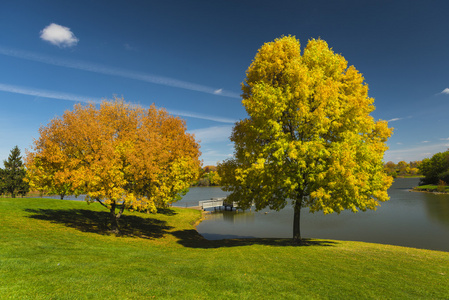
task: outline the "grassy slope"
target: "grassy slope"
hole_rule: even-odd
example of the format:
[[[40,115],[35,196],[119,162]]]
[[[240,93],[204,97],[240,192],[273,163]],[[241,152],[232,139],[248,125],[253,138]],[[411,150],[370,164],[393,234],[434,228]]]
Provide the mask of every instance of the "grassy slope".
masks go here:
[[[207,241],[197,234],[192,225],[201,216],[199,211],[175,208],[156,215],[129,213],[121,220],[124,236],[118,237],[109,235],[105,224],[108,215],[100,205],[88,205],[84,202],[44,199],[18,199],[0,199],[0,298],[33,299],[72,299],[95,298],[121,299],[152,298],[262,298],[298,298],[304,296],[312,298],[384,298],[449,298],[449,253],[392,246],[353,242],[313,240],[308,241],[308,246],[290,246],[288,240],[261,239],[241,240]]]

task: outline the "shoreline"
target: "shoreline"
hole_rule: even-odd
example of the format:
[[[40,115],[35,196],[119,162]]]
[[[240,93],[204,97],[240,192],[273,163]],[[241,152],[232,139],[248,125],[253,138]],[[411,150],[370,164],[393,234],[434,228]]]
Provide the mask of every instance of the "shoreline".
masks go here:
[[[418,185],[413,187],[411,190],[417,192],[424,192],[436,194],[449,194],[449,190],[446,185],[428,184],[421,184],[423,185]]]
[[[424,190],[417,190],[414,188],[413,188],[408,191],[413,192],[429,193],[438,195],[441,194],[449,194],[449,191],[447,192],[430,191],[428,190],[422,189]]]

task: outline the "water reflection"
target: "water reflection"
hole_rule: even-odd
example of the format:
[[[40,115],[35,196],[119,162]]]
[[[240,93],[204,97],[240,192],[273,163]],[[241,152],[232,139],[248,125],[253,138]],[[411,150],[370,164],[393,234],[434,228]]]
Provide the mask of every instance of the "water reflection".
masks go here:
[[[436,195],[427,193],[411,192],[411,188],[419,183],[419,179],[412,179],[397,179],[388,192],[391,200],[382,204],[376,211],[361,212],[354,214],[349,211],[345,211],[340,214],[333,214],[324,216],[321,212],[313,214],[308,213],[307,208],[302,211],[301,228],[302,236],[306,238],[349,240],[380,243],[439,250],[449,251],[449,195]],[[221,211],[211,213],[197,228],[198,232],[208,239],[238,238],[249,237],[272,238],[287,238],[292,237],[293,209],[289,206],[278,212],[268,210],[239,212]]]
[[[219,211],[215,211],[210,214],[206,216],[206,219],[212,221],[221,221],[229,223],[254,223],[255,221],[255,213],[253,212],[231,211],[227,210],[217,210]]]
[[[428,217],[437,223],[441,225],[449,228],[449,200],[447,195],[437,195],[426,193],[424,193],[426,199],[425,204],[426,202],[426,209]],[[449,239],[449,235],[447,238]]]

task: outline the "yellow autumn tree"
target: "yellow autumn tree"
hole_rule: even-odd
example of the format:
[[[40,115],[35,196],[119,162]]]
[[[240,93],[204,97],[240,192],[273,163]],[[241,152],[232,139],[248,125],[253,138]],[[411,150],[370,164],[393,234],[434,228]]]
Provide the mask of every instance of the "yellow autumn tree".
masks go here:
[[[48,125],[40,129],[40,137],[34,143],[33,149],[28,153],[27,166],[31,186],[50,191],[66,189],[65,193],[86,194],[87,202],[98,202],[109,210],[111,221],[111,231],[118,232],[118,220],[126,208],[156,212],[156,206],[165,206],[180,199],[182,195],[186,193],[191,182],[198,177],[200,167],[199,154],[199,146],[192,135],[187,133],[184,121],[168,114],[164,109],[157,109],[154,105],[147,109],[125,103],[122,98],[112,101],[103,101],[98,109],[94,104],[84,105],[77,104],[72,111],[66,111],[63,116],[52,120]]]
[[[53,130],[48,130],[44,127],[39,128],[40,136],[39,140],[35,140],[35,149],[40,149],[36,152],[32,152],[26,151],[26,156],[25,161],[27,169],[27,176],[26,180],[29,181],[30,188],[45,193],[53,195],[59,195],[61,200],[67,195],[73,194],[78,195],[83,191],[74,189],[71,180],[72,175],[69,171],[69,157],[63,154],[63,149],[56,140],[55,134],[59,134],[61,123],[55,119],[52,124]]]
[[[333,52],[323,39],[311,39],[301,55],[300,43],[294,36],[287,36],[265,44],[259,50],[246,73],[246,78],[242,85],[243,104],[249,116],[235,125],[231,139],[235,144],[235,156],[219,165],[218,169],[224,190],[232,192],[228,197],[245,209],[255,202],[257,211],[266,207],[276,210],[283,209],[290,201],[294,208],[293,237],[294,242],[301,242],[300,225],[301,207],[309,207],[311,212],[322,211],[326,214],[349,209],[353,211],[375,209],[379,202],[389,200],[387,190],[393,179],[384,173],[383,159],[387,140],[392,132],[386,121],[376,121],[369,115],[374,109],[373,99],[368,96],[368,87],[362,75],[340,55]]]

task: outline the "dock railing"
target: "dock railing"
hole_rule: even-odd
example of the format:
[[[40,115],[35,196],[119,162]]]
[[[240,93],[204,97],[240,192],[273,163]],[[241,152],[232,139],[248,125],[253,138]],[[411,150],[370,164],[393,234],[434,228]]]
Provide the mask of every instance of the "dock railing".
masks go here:
[[[208,208],[219,208],[224,207],[225,211],[228,207],[231,211],[233,208],[238,209],[238,203],[234,201],[234,202],[227,201],[227,197],[223,197],[219,198],[213,198],[210,200],[205,200],[199,201],[199,207],[200,207],[204,210]]]
[[[221,198],[212,198],[211,200],[207,200],[199,201],[199,205],[203,210],[209,208],[214,208],[223,206],[223,205],[225,199],[225,197]]]

